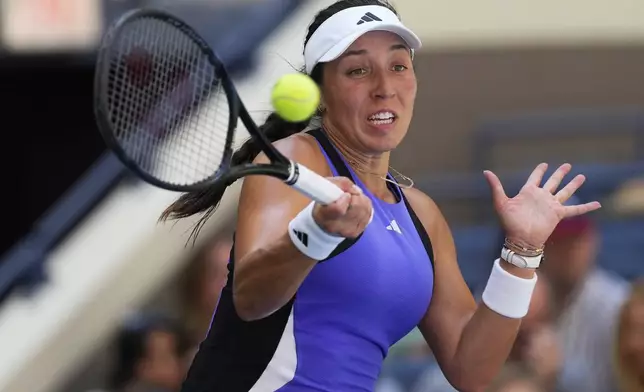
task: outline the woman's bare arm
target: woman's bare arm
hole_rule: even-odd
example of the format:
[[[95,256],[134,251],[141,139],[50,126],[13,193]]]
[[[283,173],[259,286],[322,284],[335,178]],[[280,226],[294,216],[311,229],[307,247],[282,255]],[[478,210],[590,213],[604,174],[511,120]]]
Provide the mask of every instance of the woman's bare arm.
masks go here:
[[[295,294],[301,284],[317,262],[297,249],[287,232],[290,221],[311,203],[309,199],[276,179],[266,176],[246,177],[241,193],[238,209],[238,220],[236,236],[233,284],[233,299],[237,313],[244,320],[254,320],[266,317],[286,304]],[[328,233],[337,233],[344,237],[351,236],[344,234],[364,229],[371,209],[370,202],[354,185],[349,179],[336,178],[332,181],[348,194],[336,202],[322,208],[318,207],[313,211],[315,222]],[[330,176],[330,170],[314,139],[306,134],[299,134],[277,142],[276,147],[286,156],[323,176]],[[266,164],[267,158],[261,154],[254,162]],[[352,209],[348,210],[350,202]]]
[[[435,271],[434,288],[432,302],[426,314],[418,326],[433,351],[442,370],[450,383],[461,391],[483,391],[498,373],[506,360],[517,335],[521,320],[504,317],[491,310],[483,304],[477,305],[463,278],[457,263],[456,251],[451,232],[440,210],[430,198],[421,192],[413,189],[406,191],[409,200],[431,238],[435,256],[434,265]]]

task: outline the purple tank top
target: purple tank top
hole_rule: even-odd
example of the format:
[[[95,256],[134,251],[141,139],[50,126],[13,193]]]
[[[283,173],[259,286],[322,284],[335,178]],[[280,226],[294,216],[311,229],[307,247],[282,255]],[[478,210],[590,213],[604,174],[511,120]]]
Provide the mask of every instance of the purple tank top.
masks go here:
[[[277,311],[261,320],[246,322],[237,317],[233,299],[234,263],[229,263],[230,275],[219,301],[208,336],[200,346],[181,392],[354,392],[373,392],[388,348],[416,327],[427,310],[431,301],[434,279],[431,242],[400,188],[392,184],[391,190],[397,195],[397,203],[386,203],[370,193],[320,129],[309,131],[317,140],[334,175],[350,177],[373,201],[374,219],[358,239],[344,241],[328,259],[320,262],[306,278],[293,299]]]
[[[329,391],[372,391],[379,375],[382,363],[390,347],[417,326],[430,304],[433,287],[433,266],[418,229],[412,219],[408,205],[400,188],[395,185],[398,200],[394,205],[378,199],[370,192],[326,138],[319,133],[315,135],[334,176],[345,175],[348,171],[354,181],[373,202],[374,218],[361,237],[345,251],[317,265],[306,279],[298,291],[293,306],[293,322],[297,359],[297,367],[293,380],[278,390],[285,392],[310,390]]]

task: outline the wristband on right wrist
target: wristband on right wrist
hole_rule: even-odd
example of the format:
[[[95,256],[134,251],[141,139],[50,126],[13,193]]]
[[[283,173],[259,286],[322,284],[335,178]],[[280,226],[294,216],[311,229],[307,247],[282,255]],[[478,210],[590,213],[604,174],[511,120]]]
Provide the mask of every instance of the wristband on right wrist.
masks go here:
[[[303,254],[312,259],[320,261],[326,259],[346,238],[332,235],[322,229],[313,218],[313,210],[316,202],[312,202],[304,209],[289,223],[288,230],[289,237],[296,248]]]

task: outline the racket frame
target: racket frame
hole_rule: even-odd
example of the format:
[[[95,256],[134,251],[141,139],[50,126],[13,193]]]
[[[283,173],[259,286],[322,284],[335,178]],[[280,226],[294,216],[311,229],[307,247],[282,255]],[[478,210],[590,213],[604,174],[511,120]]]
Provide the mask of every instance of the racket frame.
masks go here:
[[[170,191],[183,192],[200,191],[217,181],[223,172],[228,170],[233,153],[234,133],[228,132],[226,138],[220,167],[210,177],[195,183],[182,185],[169,183],[161,180],[141,168],[139,164],[127,154],[116,138],[110,118],[110,113],[107,93],[112,59],[111,45],[118,40],[124,31],[123,27],[139,19],[150,18],[171,24],[189,36],[207,58],[209,62],[215,69],[217,75],[226,74],[223,66],[204,39],[189,25],[173,15],[160,10],[143,8],[129,11],[125,13],[110,26],[104,36],[99,47],[94,80],[94,110],[98,129],[109,149],[113,151],[125,166],[137,176],[154,186]],[[220,79],[213,78],[213,89],[220,83],[228,95],[228,89],[234,88],[229,78],[225,77]],[[232,106],[229,114],[228,125],[236,121],[238,114]]]
[[[146,182],[163,189],[180,192],[201,191],[211,186],[222,183],[231,184],[241,177],[252,175],[266,175],[277,178],[315,201],[325,204],[332,203],[344,194],[337,186],[318,174],[282,155],[260,130],[243,103],[225,67],[208,44],[192,27],[182,20],[166,12],[154,9],[136,9],[126,13],[113,23],[106,33],[99,48],[94,84],[94,105],[98,128],[107,145],[117,156],[129,170]],[[142,18],[153,18],[170,24],[184,33],[197,45],[214,69],[218,78],[213,78],[213,88],[217,88],[220,82],[224,90],[229,106],[229,121],[222,162],[216,172],[211,176],[197,183],[184,185],[170,184],[155,177],[141,168],[123,149],[116,138],[109,117],[109,110],[106,91],[109,83],[110,57],[109,47],[123,34],[123,26]],[[233,151],[232,147],[239,118],[251,136],[255,140],[271,162],[270,164],[257,164],[249,163],[235,166],[231,165]]]

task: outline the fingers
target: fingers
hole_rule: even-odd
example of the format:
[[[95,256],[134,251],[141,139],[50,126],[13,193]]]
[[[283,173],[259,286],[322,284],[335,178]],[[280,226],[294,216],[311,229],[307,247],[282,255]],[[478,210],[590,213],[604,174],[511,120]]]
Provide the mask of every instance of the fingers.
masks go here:
[[[351,192],[354,187],[357,188],[353,182],[349,179],[345,177],[330,177],[329,180],[340,188],[342,191],[347,192]]]
[[[560,185],[564,178],[570,171],[572,167],[570,164],[567,163],[560,166],[550,177],[544,185],[543,188],[549,192],[554,193]]]
[[[332,220],[337,219],[347,214],[347,213],[350,208],[351,200],[352,196],[348,193],[344,193],[339,199],[332,203],[327,205],[316,204],[313,214],[316,218],[316,222],[322,226],[324,226],[323,222],[327,220]]]
[[[352,196],[351,201],[351,205],[356,207],[351,209],[347,214],[347,218],[351,218],[356,224],[356,233],[362,232],[366,226],[370,223],[373,212],[373,210],[370,199],[363,195],[358,196]]]
[[[371,200],[364,194],[361,193],[357,195],[351,195],[351,199],[350,208],[352,213],[356,214],[356,218],[363,219],[368,219],[372,209]]]
[[[587,178],[582,174],[576,176],[558,192],[555,194],[555,198],[562,204],[566,202],[584,183]]]
[[[569,218],[585,214],[596,210],[601,208],[601,204],[596,201],[592,202],[579,205],[572,206],[568,206],[564,207],[564,218]]]
[[[484,175],[491,189],[492,193],[492,197],[495,204],[503,202],[503,200],[508,199],[500,179],[492,172],[487,170],[484,171]]]
[[[328,209],[329,213],[333,216],[341,216],[347,213],[347,212],[351,207],[352,196],[348,193],[345,193],[342,197],[330,205]]]
[[[330,204],[326,205],[316,205],[314,212],[316,218],[316,222],[327,232],[349,238],[355,238],[363,232],[366,227],[370,222],[373,212],[371,201],[364,193],[361,188],[355,185],[350,179],[342,177],[334,177],[328,179],[345,192],[341,198]]]
[[[539,187],[543,178],[544,175],[548,167],[548,163],[541,163],[535,168],[529,177],[525,185],[533,185],[537,187]]]
[[[330,219],[323,224],[332,232],[347,238],[354,238],[362,233],[370,221],[373,209],[371,204],[371,200],[364,194],[356,195],[351,195],[347,193],[343,196],[342,201],[335,202],[339,205],[332,204],[324,207],[324,210],[329,214],[323,214],[323,218]]]
[[[333,177],[328,179],[336,184],[339,188],[345,192],[345,195],[334,203],[332,203],[334,206],[333,210],[337,211],[340,215],[339,216],[346,214],[348,210],[355,206],[357,201],[356,197],[363,196],[364,194],[361,188],[354,184],[353,181],[345,177]]]
[[[356,196],[360,196],[363,195],[363,190],[359,187],[357,185],[353,185],[347,192],[352,195]]]
[[[359,195],[363,194],[363,190],[353,183],[353,181],[348,178],[344,177],[330,177],[329,180],[336,185],[343,191],[353,195]]]

